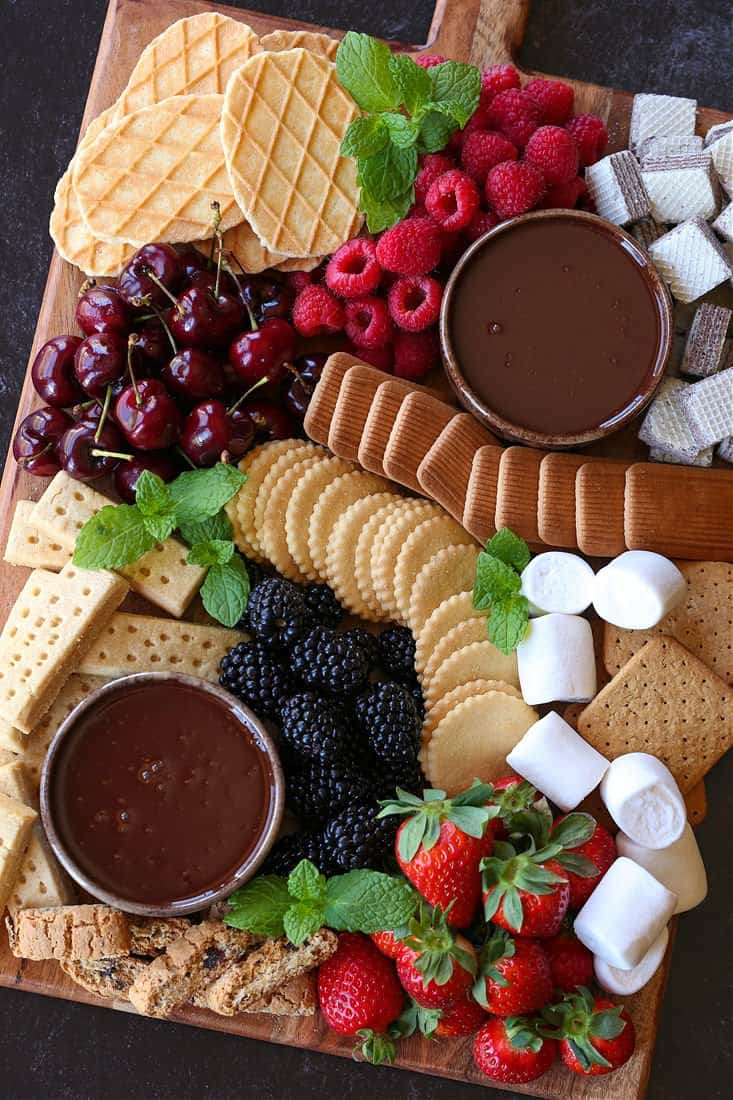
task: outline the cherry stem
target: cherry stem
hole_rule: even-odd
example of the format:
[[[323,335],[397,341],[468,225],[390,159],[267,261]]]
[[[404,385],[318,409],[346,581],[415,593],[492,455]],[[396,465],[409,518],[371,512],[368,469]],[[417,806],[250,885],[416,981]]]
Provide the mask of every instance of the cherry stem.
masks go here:
[[[94,457],[104,457],[115,458],[121,460],[131,461],[133,459],[133,455],[124,453],[105,450],[97,448],[93,448],[89,453]]]
[[[220,239],[219,229],[221,221],[220,204],[214,199],[211,204],[211,208],[214,212],[213,217],[213,231],[208,262],[209,268],[213,268],[214,264],[214,254],[217,243]]]
[[[148,265],[143,265],[141,268],[142,272],[162,291],[179,313],[179,315],[183,315],[183,310],[174,295],[168,289]]]
[[[142,406],[142,400],[139,391],[132,363],[133,350],[138,342],[138,338],[136,333],[131,333],[128,338],[127,367],[130,376],[135,398],[136,404],[138,408]]]
[[[78,294],[79,298],[83,297],[86,292],[97,285],[97,281],[94,277],[89,277],[84,281],[79,289]]]
[[[192,469],[197,469],[195,464],[181,447],[179,446],[175,447],[176,451]]]
[[[158,309],[152,301],[150,303],[150,307],[153,311],[152,317],[156,317],[164,329],[173,351],[174,356],[178,354],[178,348],[171,331],[167,323],[161,310]]]
[[[103,427],[108,414],[111,401],[112,391],[112,386],[107,386],[102,410],[94,436],[94,442],[98,444]]]
[[[227,415],[231,415],[241,404],[244,401],[248,398],[250,394],[270,381],[269,376],[265,376],[259,380],[242,395],[235,402],[227,411]]]
[[[215,238],[218,243],[218,249],[217,268],[214,292],[214,297],[217,301],[219,297],[223,256],[223,244],[221,235],[217,229]]]
[[[248,315],[251,327],[251,331],[256,331],[259,327],[255,317],[248,303],[241,293],[239,297]],[[230,250],[225,250],[229,260],[234,262],[239,269],[242,276],[246,279],[248,274],[236,255]]]
[[[53,442],[49,442],[43,449],[36,454],[30,456],[17,458],[17,465],[23,467],[29,464],[45,454],[46,454],[52,450],[54,446]]]

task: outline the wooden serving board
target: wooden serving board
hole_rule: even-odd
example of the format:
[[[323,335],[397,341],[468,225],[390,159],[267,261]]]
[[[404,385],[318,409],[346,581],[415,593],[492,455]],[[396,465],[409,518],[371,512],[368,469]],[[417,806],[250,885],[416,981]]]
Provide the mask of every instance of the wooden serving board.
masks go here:
[[[169,24],[182,17],[213,9],[249,23],[261,35],[281,26],[324,31],[338,37],[344,32],[193,0],[110,0],[81,130],[116,99],[143,47]],[[418,51],[424,49],[481,66],[514,59],[521,45],[531,0],[438,0],[426,46],[399,44],[400,48]],[[512,1086],[513,1091],[560,1100],[638,1100],[645,1094],[669,961],[669,952],[665,964],[646,988],[627,1002],[637,1033],[636,1051],[627,1065],[608,1078],[581,1078],[558,1066],[530,1086]],[[293,1020],[244,1015],[227,1019],[190,1006],[175,1016],[175,1021],[259,1039],[350,1057],[353,1043],[328,1029],[319,1014],[311,1020]],[[18,960],[11,955],[3,932],[0,945],[0,985],[75,1001],[130,1011],[129,1004],[99,1000],[71,982],[54,962],[36,963]],[[486,1086],[489,1082],[472,1065],[471,1039],[430,1042],[415,1037],[401,1043],[397,1066]],[[53,254],[30,359],[51,336],[74,330],[74,309],[82,275]],[[612,150],[626,145],[632,100],[631,94],[571,80],[576,90],[576,111],[596,113],[607,121]],[[0,487],[0,511],[3,547],[16,500],[37,498],[44,483],[21,471],[9,455]],[[4,621],[28,572],[0,562],[0,621]],[[626,457],[641,456],[633,432],[603,445],[606,452]],[[38,404],[28,373],[19,400],[17,422]],[[699,111],[699,132],[730,117],[716,110]]]

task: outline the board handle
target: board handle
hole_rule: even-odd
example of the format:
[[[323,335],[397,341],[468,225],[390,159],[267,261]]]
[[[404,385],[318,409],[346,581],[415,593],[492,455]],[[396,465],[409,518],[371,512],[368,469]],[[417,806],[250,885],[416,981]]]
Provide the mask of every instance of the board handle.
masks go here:
[[[465,60],[482,67],[515,60],[523,41],[531,0],[438,0],[431,25],[428,43],[429,51]]]

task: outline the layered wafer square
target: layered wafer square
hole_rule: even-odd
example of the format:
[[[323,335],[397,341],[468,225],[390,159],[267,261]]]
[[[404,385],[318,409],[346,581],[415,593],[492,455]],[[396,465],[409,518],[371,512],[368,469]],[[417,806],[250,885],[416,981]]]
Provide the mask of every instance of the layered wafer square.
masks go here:
[[[480,448],[489,445],[498,445],[496,438],[478,424],[474,417],[467,413],[458,413],[445,427],[423,459],[417,470],[417,478],[422,490],[440,504],[459,522],[463,521],[468,485],[475,455]]]
[[[732,312],[729,308],[704,302],[697,309],[687,337],[681,367],[682,373],[703,378],[712,375],[721,367],[729,324],[731,320]]]
[[[422,491],[417,475],[418,467],[440,434],[457,413],[454,408],[423,392],[416,391],[405,398],[398,412],[385,450],[383,463],[386,476],[418,493]]]
[[[614,556],[620,554],[626,547],[624,539],[624,507],[625,479],[628,463],[609,459],[590,461],[580,467],[576,475],[575,493],[576,497],[576,527],[577,545],[581,551],[589,556]]]
[[[645,190],[638,164],[632,153],[626,149],[608,156],[587,168],[586,179],[589,194],[594,203],[598,215],[618,225],[623,225],[639,220],[650,213],[650,202]]]
[[[631,465],[626,474],[625,511],[625,539],[628,549],[648,549],[669,556],[701,561],[733,561],[733,480],[729,471],[722,469],[704,469],[643,463]]]
[[[680,396],[679,401],[683,416],[699,449],[718,443],[733,434],[733,366],[689,386]]]
[[[485,544],[496,530],[495,519],[500,463],[504,452],[501,448],[491,445],[480,448],[475,454],[467,487],[463,521],[463,525],[481,544]]]
[[[630,126],[629,143],[632,150],[639,152],[646,139],[653,138],[666,137],[670,135],[686,136],[695,134],[696,101],[688,98],[650,93],[640,93],[634,96]]]
[[[547,452],[529,448],[514,446],[503,451],[500,462],[495,517],[495,528],[509,527],[528,542],[536,545],[541,542],[537,524],[537,514],[540,465]]]
[[[649,246],[649,252],[659,272],[668,284],[673,295],[679,301],[685,303],[692,302],[730,278],[733,273],[733,266],[722,246],[705,221],[695,218],[681,223]]]
[[[355,365],[349,369],[343,379],[329,429],[328,442],[329,449],[338,457],[351,461],[357,460],[365,425],[376,393],[384,378],[383,372],[367,365]]]

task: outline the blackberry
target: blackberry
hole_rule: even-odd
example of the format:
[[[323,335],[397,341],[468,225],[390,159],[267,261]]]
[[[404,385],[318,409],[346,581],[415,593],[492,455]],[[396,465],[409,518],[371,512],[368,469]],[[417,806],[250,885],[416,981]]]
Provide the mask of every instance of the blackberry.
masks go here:
[[[320,758],[315,758],[289,768],[286,775],[286,802],[302,821],[308,823],[323,823],[355,798],[365,800],[371,796],[370,783],[357,767],[352,764]]]
[[[368,658],[370,671],[379,663],[379,650],[378,639],[376,635],[360,627],[356,627],[348,632],[356,642],[364,648]]]
[[[411,631],[406,627],[394,624],[382,632],[377,639],[379,650],[380,662],[385,671],[392,677],[400,681],[412,680],[415,675],[415,654],[416,650],[415,641]]]
[[[307,687],[339,697],[347,697],[355,694],[366,686],[370,668],[370,657],[368,649],[361,637],[365,631],[350,631],[338,633],[319,625],[295,643],[290,654],[292,671]]]
[[[263,873],[287,877],[297,864],[304,859],[308,859],[324,874],[332,874],[332,864],[326,859],[322,833],[314,829],[288,834],[277,841],[268,855],[262,869]]]
[[[377,799],[393,798],[398,787],[413,794],[421,795],[427,784],[422,772],[419,762],[416,760],[401,766],[386,766],[381,762],[377,762],[372,769],[370,777],[373,791]]]
[[[405,685],[409,691],[413,699],[421,725],[424,721],[426,713],[425,704],[422,688],[416,677],[411,681],[406,681]]]
[[[251,594],[247,610],[248,614],[249,628],[260,640],[270,647],[288,649],[305,631],[307,619],[307,610],[301,589],[291,582],[280,578],[269,577],[263,579],[255,588]]]
[[[331,864],[337,872],[345,872],[360,868],[382,869],[388,856],[392,853],[399,821],[393,818],[377,819],[378,808],[374,802],[357,802],[347,806],[327,823],[323,831],[323,847]]]
[[[303,589],[303,596],[306,607],[310,614],[312,625],[321,625],[333,628],[339,625],[344,615],[344,611],[331,588],[324,584],[312,584]]]
[[[293,683],[289,672],[260,640],[253,640],[241,643],[229,650],[222,660],[220,668],[220,684],[251,708],[260,717],[278,717],[282,706],[293,692]]]
[[[413,698],[408,688],[393,682],[382,682],[371,685],[354,703],[354,712],[357,724],[365,736],[374,755],[386,765],[411,765],[416,761],[419,744],[421,724]]]
[[[323,760],[340,760],[345,763],[353,761],[358,750],[358,732],[348,721],[342,709],[335,701],[306,692],[296,694],[286,702],[282,709],[281,719],[282,725],[281,733],[284,746],[298,758],[319,758]]]

